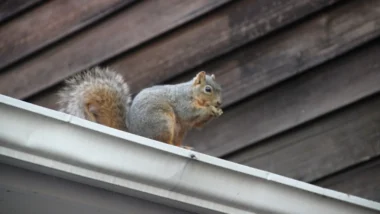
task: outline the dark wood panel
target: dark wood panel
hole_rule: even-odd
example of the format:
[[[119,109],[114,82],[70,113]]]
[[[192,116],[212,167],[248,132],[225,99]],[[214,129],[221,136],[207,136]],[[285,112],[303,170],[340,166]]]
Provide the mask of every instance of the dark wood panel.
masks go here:
[[[0,23],[6,20],[33,6],[44,1],[45,0],[2,0],[0,3]]]
[[[104,21],[100,24],[93,27],[60,44],[21,64],[5,71],[0,74],[0,93],[17,98],[24,98],[59,82],[71,75],[79,71],[99,63],[122,52],[137,46],[157,36],[191,20],[231,0],[194,0],[190,1],[176,0],[158,0],[154,1],[142,1],[128,8],[124,12]],[[8,84],[17,81],[18,84]]]
[[[221,83],[223,88],[223,107],[228,106],[265,89],[277,83],[299,74],[315,66],[340,55],[380,35],[380,28],[375,26],[380,26],[380,1],[370,1],[365,4],[359,1],[348,1],[343,4],[341,4],[307,20],[278,32],[259,41],[250,44],[203,66],[194,71],[168,82],[173,83],[184,81],[192,78],[198,70],[204,70],[215,74],[218,79]]]
[[[121,72],[128,81],[133,92],[137,92],[143,88],[151,85],[160,83],[166,79],[182,72],[220,54],[240,45],[264,35],[284,25],[300,18],[305,15],[322,8],[337,1],[314,1],[315,5],[311,4],[310,1],[278,1],[278,4],[273,6],[271,1],[264,0],[258,1],[254,0],[241,0],[230,4],[223,8],[198,21],[181,28],[179,31],[174,32],[167,36],[110,63],[110,66]],[[55,95],[56,87],[49,92],[45,92],[30,99],[28,101],[50,108],[56,108],[56,99]],[[228,69],[230,66],[223,64],[223,71]]]
[[[0,59],[0,69],[1,69],[42,48],[47,45],[57,41],[62,38],[71,34],[115,11],[133,2],[135,0],[95,0],[91,1],[83,0],[67,0],[63,1],[51,1],[41,6],[19,18],[5,25],[0,27]]]
[[[380,39],[357,50],[349,54],[307,72],[299,76],[281,84],[254,97],[251,97],[239,105],[226,109],[224,114],[219,119],[214,121],[201,131],[195,131],[191,133],[185,141],[189,145],[194,146],[196,150],[216,156],[222,156],[290,129],[359,100],[380,90],[380,76],[378,58],[380,51]]]
[[[57,93],[59,89],[61,89],[64,85],[62,82],[37,94],[28,98],[24,100],[27,102],[28,102],[41,106],[52,109],[57,110],[59,107],[58,102],[57,104],[58,98]]]
[[[292,0],[280,0],[276,1],[260,0],[242,0],[234,2],[202,19],[189,25],[146,47],[110,63],[111,66],[124,73],[125,78],[129,81],[133,92],[137,92],[146,87],[160,83],[173,77],[181,74],[207,61],[230,51],[253,40],[261,37],[301,18],[336,2],[336,0],[308,0],[304,1]]]
[[[312,123],[305,125],[286,133],[264,141],[244,150],[230,156],[226,159],[239,163],[289,177],[306,182],[310,182],[359,163],[370,158],[380,155],[380,94],[372,97],[333,114],[328,115]]]
[[[338,174],[330,177],[326,179],[321,180],[315,183],[317,185],[328,188],[338,191],[353,195],[380,202],[380,157],[374,160],[367,163]]]

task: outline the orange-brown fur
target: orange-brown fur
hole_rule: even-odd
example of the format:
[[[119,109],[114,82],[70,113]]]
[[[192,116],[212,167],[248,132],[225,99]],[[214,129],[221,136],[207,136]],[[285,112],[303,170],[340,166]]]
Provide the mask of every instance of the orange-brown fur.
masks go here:
[[[177,119],[177,118],[175,114],[172,110],[165,113],[167,120],[167,130],[160,135],[156,140],[172,145],[178,146],[182,146],[182,142],[185,134],[185,130],[181,127],[181,125]]]
[[[108,88],[102,87],[104,88],[96,88],[92,90],[85,94],[85,101],[86,103],[85,108],[85,112],[88,120],[95,122],[117,129],[122,130],[126,130],[125,117],[121,117],[126,113],[118,106],[119,100],[118,96],[115,91],[113,91]]]
[[[165,114],[167,118],[167,133],[168,131],[167,138],[163,141],[169,144],[173,145],[175,140],[176,140],[175,137],[176,121],[176,117],[173,111],[169,111],[165,113]]]

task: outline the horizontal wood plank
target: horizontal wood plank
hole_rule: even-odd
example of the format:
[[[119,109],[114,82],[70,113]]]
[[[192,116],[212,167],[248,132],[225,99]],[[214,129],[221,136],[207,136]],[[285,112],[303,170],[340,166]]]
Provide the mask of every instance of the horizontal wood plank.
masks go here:
[[[218,80],[222,84],[223,90],[223,107],[226,107],[263,90],[275,84],[302,73],[315,66],[323,63],[373,39],[380,35],[380,13],[380,1],[370,1],[365,4],[359,1],[347,1],[314,17],[302,22],[295,26],[290,27],[278,32],[259,41],[250,44],[225,56],[204,65],[197,70],[170,81],[169,83],[176,83],[191,79],[200,70],[204,70],[215,74]]]
[[[57,41],[114,12],[134,1],[135,0],[94,0],[90,1],[84,0],[67,0],[63,1],[50,1],[32,11],[5,25],[0,27],[0,59],[0,69],[20,60],[24,57],[29,55],[52,43]]]
[[[110,62],[110,66],[123,73],[125,77],[129,82],[132,92],[137,92],[146,87],[157,84],[184,73],[193,68],[214,58],[226,53],[251,41],[257,39],[286,25],[300,19],[332,4],[338,2],[337,0],[307,0],[303,1],[293,0],[278,0],[274,1],[262,0],[241,0],[236,1],[200,20],[180,29],[148,46],[114,61]]]
[[[143,88],[159,83],[232,49],[232,47],[236,47],[267,34],[285,25],[301,18],[306,15],[321,9],[336,2],[332,1],[277,1],[278,4],[272,5],[273,1],[261,0],[241,0],[232,3],[212,13],[206,17],[183,27],[179,30],[172,33],[162,38],[129,54],[107,64],[122,73],[129,84],[133,92],[137,92]],[[58,87],[42,93],[27,100],[36,104],[51,108],[56,108],[56,98],[55,93]],[[223,70],[227,70],[229,66],[224,64]]]
[[[43,2],[45,0],[3,0],[1,1],[0,2],[0,23],[5,21],[14,16],[15,16],[23,11],[36,5],[39,3]]]
[[[314,184],[327,188],[353,195],[365,198],[371,200],[375,201],[380,202],[380,157],[374,160],[351,169],[341,173],[337,174],[326,179],[320,180]]]
[[[326,116],[314,122],[302,126],[298,128],[259,143],[251,147],[236,153],[226,158],[231,161],[279,174],[299,180],[309,182],[319,179],[335,172],[357,164],[380,155],[380,94],[370,98],[349,107],[343,110]]]
[[[27,102],[28,102],[44,107],[56,110],[60,107],[59,106],[57,102],[58,101],[58,97],[57,93],[63,86],[64,88],[64,83],[62,82],[37,94],[28,98],[24,100]]]
[[[196,150],[216,156],[222,156],[243,148],[300,125],[371,95],[380,91],[380,72],[377,72],[380,68],[378,57],[380,53],[380,39],[376,41],[335,60],[307,72],[297,77],[278,85],[275,87],[249,99],[237,106],[226,109],[225,113],[221,117],[214,121],[201,131],[194,131],[189,135],[185,141],[188,145],[195,147]]]
[[[190,1],[176,0],[156,0],[154,1],[141,1],[126,10],[79,34],[67,41],[63,42],[51,49],[47,50],[35,57],[25,61],[19,65],[3,71],[0,75],[0,93],[16,98],[23,99],[37,92],[47,88],[82,70],[92,66],[154,38],[220,6],[225,3],[232,0],[194,0]],[[14,82],[15,80],[19,84],[8,84]]]

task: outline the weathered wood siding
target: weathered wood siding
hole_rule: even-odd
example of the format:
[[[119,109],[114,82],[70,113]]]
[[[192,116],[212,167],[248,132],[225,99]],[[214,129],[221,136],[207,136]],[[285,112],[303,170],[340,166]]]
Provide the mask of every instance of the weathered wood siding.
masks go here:
[[[201,69],[215,74],[224,87],[224,115],[200,131],[191,131],[185,143],[192,146],[198,151],[236,162],[373,200],[380,201],[380,23],[380,1],[372,0],[189,0],[73,0],[61,1],[44,1],[6,1],[0,5],[0,93],[53,109],[57,109],[55,92],[61,87],[64,79],[94,65],[106,65],[116,69],[127,79],[134,94],[146,87],[157,84],[181,82],[190,78]]]

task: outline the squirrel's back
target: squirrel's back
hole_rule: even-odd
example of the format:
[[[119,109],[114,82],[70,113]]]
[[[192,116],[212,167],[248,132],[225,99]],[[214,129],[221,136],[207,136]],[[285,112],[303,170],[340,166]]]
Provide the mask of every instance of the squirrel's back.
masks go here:
[[[76,75],[65,81],[66,85],[58,94],[60,111],[95,122],[117,129],[126,130],[127,125],[126,120],[131,101],[129,87],[120,74],[107,68],[96,67]]]

